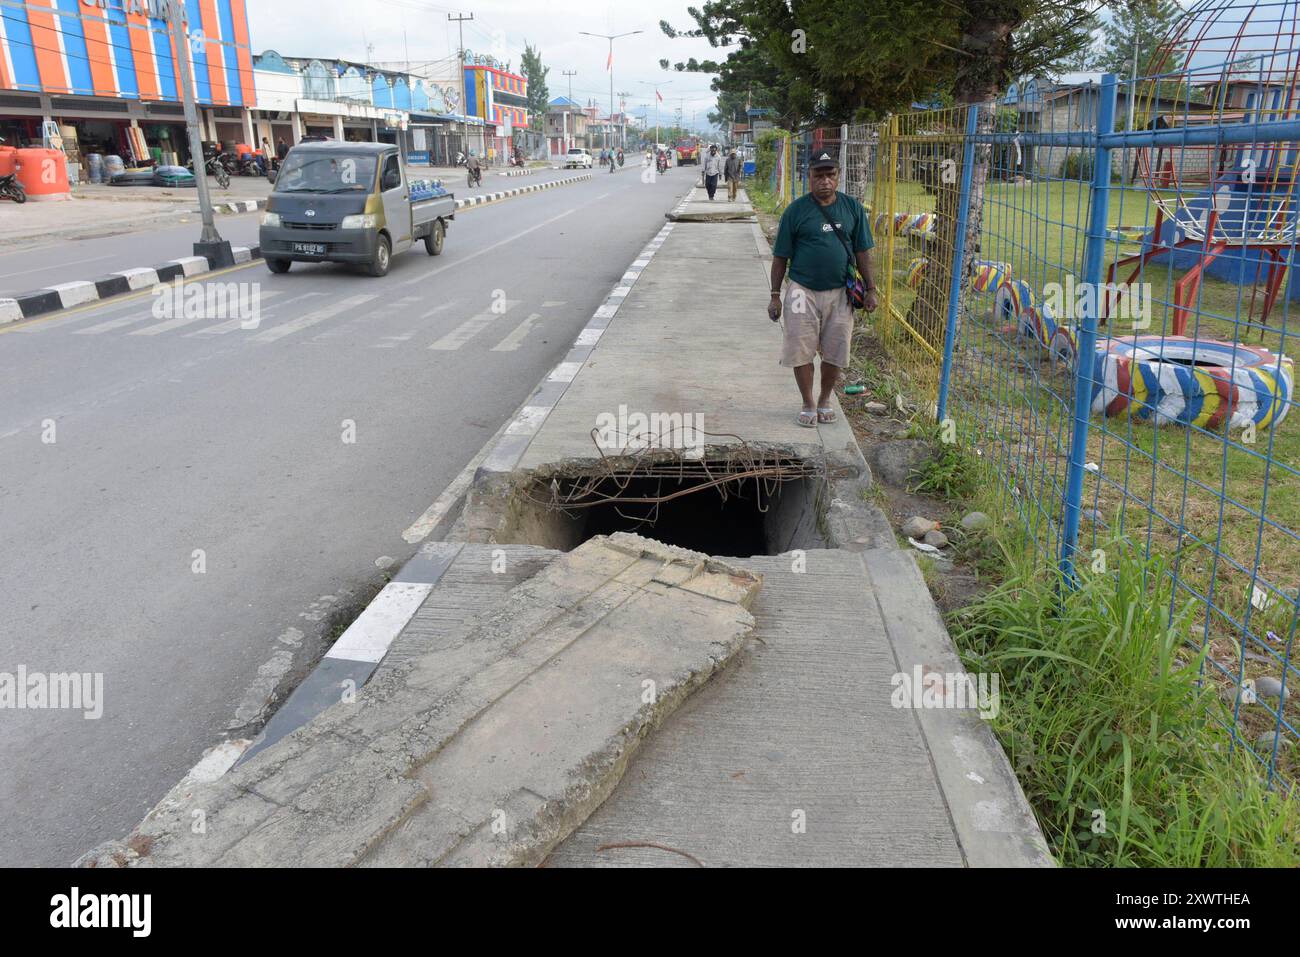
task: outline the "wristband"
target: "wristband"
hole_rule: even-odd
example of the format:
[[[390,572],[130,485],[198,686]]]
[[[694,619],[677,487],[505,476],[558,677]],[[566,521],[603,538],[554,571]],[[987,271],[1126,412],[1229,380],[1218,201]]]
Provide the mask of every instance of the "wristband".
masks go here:
[[[770,295],[778,298],[781,294],[780,290],[772,290]]]

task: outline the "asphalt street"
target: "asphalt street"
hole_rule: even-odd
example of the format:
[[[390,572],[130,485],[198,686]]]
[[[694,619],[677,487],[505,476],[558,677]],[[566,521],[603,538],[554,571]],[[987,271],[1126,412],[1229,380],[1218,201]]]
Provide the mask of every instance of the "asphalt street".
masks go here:
[[[94,279],[117,270],[153,266],[169,259],[190,255],[201,219],[197,213],[178,213],[172,219],[137,233],[74,240],[64,239],[27,244],[21,249],[0,252],[0,298],[30,291],[59,282]],[[539,169],[530,175],[514,177],[500,176],[494,170],[485,173],[481,187],[468,189],[464,172],[443,181],[458,199],[570,177],[584,171]],[[261,213],[244,214],[218,214],[216,224],[223,237],[238,245],[256,244]],[[31,203],[22,213],[33,216],[39,215],[40,209]],[[131,210],[131,200],[123,200],[118,204],[125,210]],[[413,167],[411,175],[420,176],[419,167]],[[197,210],[198,200],[195,192],[192,207]],[[94,226],[86,225],[86,233],[94,233]],[[224,201],[220,195],[214,195],[214,202]]]
[[[300,265],[277,277],[258,262],[206,278],[199,286],[239,283],[261,296],[256,328],[210,315],[157,315],[152,292],[0,328],[0,671],[103,673],[103,716],[95,721],[69,710],[0,710],[0,865],[64,865],[101,840],[124,835],[207,749],[248,719],[278,679],[282,690],[322,652],[329,631],[357,610],[382,582],[382,567],[399,563],[416,549],[403,535],[568,350],[575,336],[697,176],[687,169],[644,183],[637,168],[459,213],[441,257],[429,258],[421,245],[395,258],[390,275],[379,280],[338,265]],[[24,288],[187,255],[197,227],[186,227],[84,244],[72,276],[47,271]],[[54,264],[60,249],[0,258],[0,274]],[[237,243],[255,240],[257,217],[223,217],[222,230]],[[528,177],[488,179],[489,191],[571,174],[553,171]]]

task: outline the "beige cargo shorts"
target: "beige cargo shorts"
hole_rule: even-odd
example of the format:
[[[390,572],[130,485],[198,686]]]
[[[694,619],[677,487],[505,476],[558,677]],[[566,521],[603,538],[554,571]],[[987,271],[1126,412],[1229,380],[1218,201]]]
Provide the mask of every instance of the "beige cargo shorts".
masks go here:
[[[783,300],[784,342],[780,365],[787,367],[796,367],[812,363],[819,352],[823,362],[842,368],[848,366],[854,319],[854,314],[843,287],[827,290],[812,290],[792,281],[788,283]]]

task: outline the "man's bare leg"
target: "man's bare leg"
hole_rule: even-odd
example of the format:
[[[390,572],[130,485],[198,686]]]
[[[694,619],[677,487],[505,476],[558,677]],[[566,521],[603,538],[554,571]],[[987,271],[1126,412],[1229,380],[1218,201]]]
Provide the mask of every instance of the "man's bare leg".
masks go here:
[[[841,373],[841,368],[824,362],[821,363],[820,380],[821,387],[819,400],[816,405],[818,409],[831,409],[831,400],[835,386]]]
[[[794,367],[794,374],[798,388],[801,394],[803,403],[802,407],[804,412],[815,413],[817,407],[814,392],[814,367],[812,363]]]

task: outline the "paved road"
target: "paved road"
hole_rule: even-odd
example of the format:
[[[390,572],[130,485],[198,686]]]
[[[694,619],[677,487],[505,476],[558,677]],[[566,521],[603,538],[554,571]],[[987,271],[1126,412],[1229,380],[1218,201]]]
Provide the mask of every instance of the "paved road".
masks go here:
[[[98,721],[71,711],[0,710],[0,864],[65,864],[101,839],[122,835],[260,695],[258,669],[302,671],[321,646],[332,615],[361,603],[379,583],[378,558],[401,561],[414,550],[401,536],[551,369],[689,184],[673,174],[648,185],[630,171],[461,213],[439,259],[417,249],[396,258],[388,278],[373,279],[336,266],[299,266],[279,277],[255,263],[203,283],[258,282],[263,316],[257,330],[240,330],[238,321],[154,316],[150,294],[11,326],[0,332],[0,671],[103,673],[104,714]]]
[[[174,219],[152,224],[144,231],[127,236],[111,235],[75,240],[60,239],[50,242],[25,244],[18,251],[0,251],[0,299],[63,281],[94,279],[113,271],[156,264],[181,255],[190,255],[201,223],[199,215],[176,212]],[[535,173],[520,177],[507,177],[491,172],[484,176],[482,188],[466,189],[464,173],[445,180],[457,199],[575,176],[582,171],[540,169]],[[223,237],[238,245],[250,245],[256,242],[261,213],[238,215],[218,215],[216,224]],[[30,204],[21,211],[25,215],[39,215],[41,204]],[[125,200],[115,205],[129,211],[132,202]],[[184,224],[170,224],[181,218],[189,220]],[[123,232],[120,226],[112,226],[113,233]],[[412,175],[420,175],[419,167],[413,167]],[[196,194],[192,208],[198,208]]]

